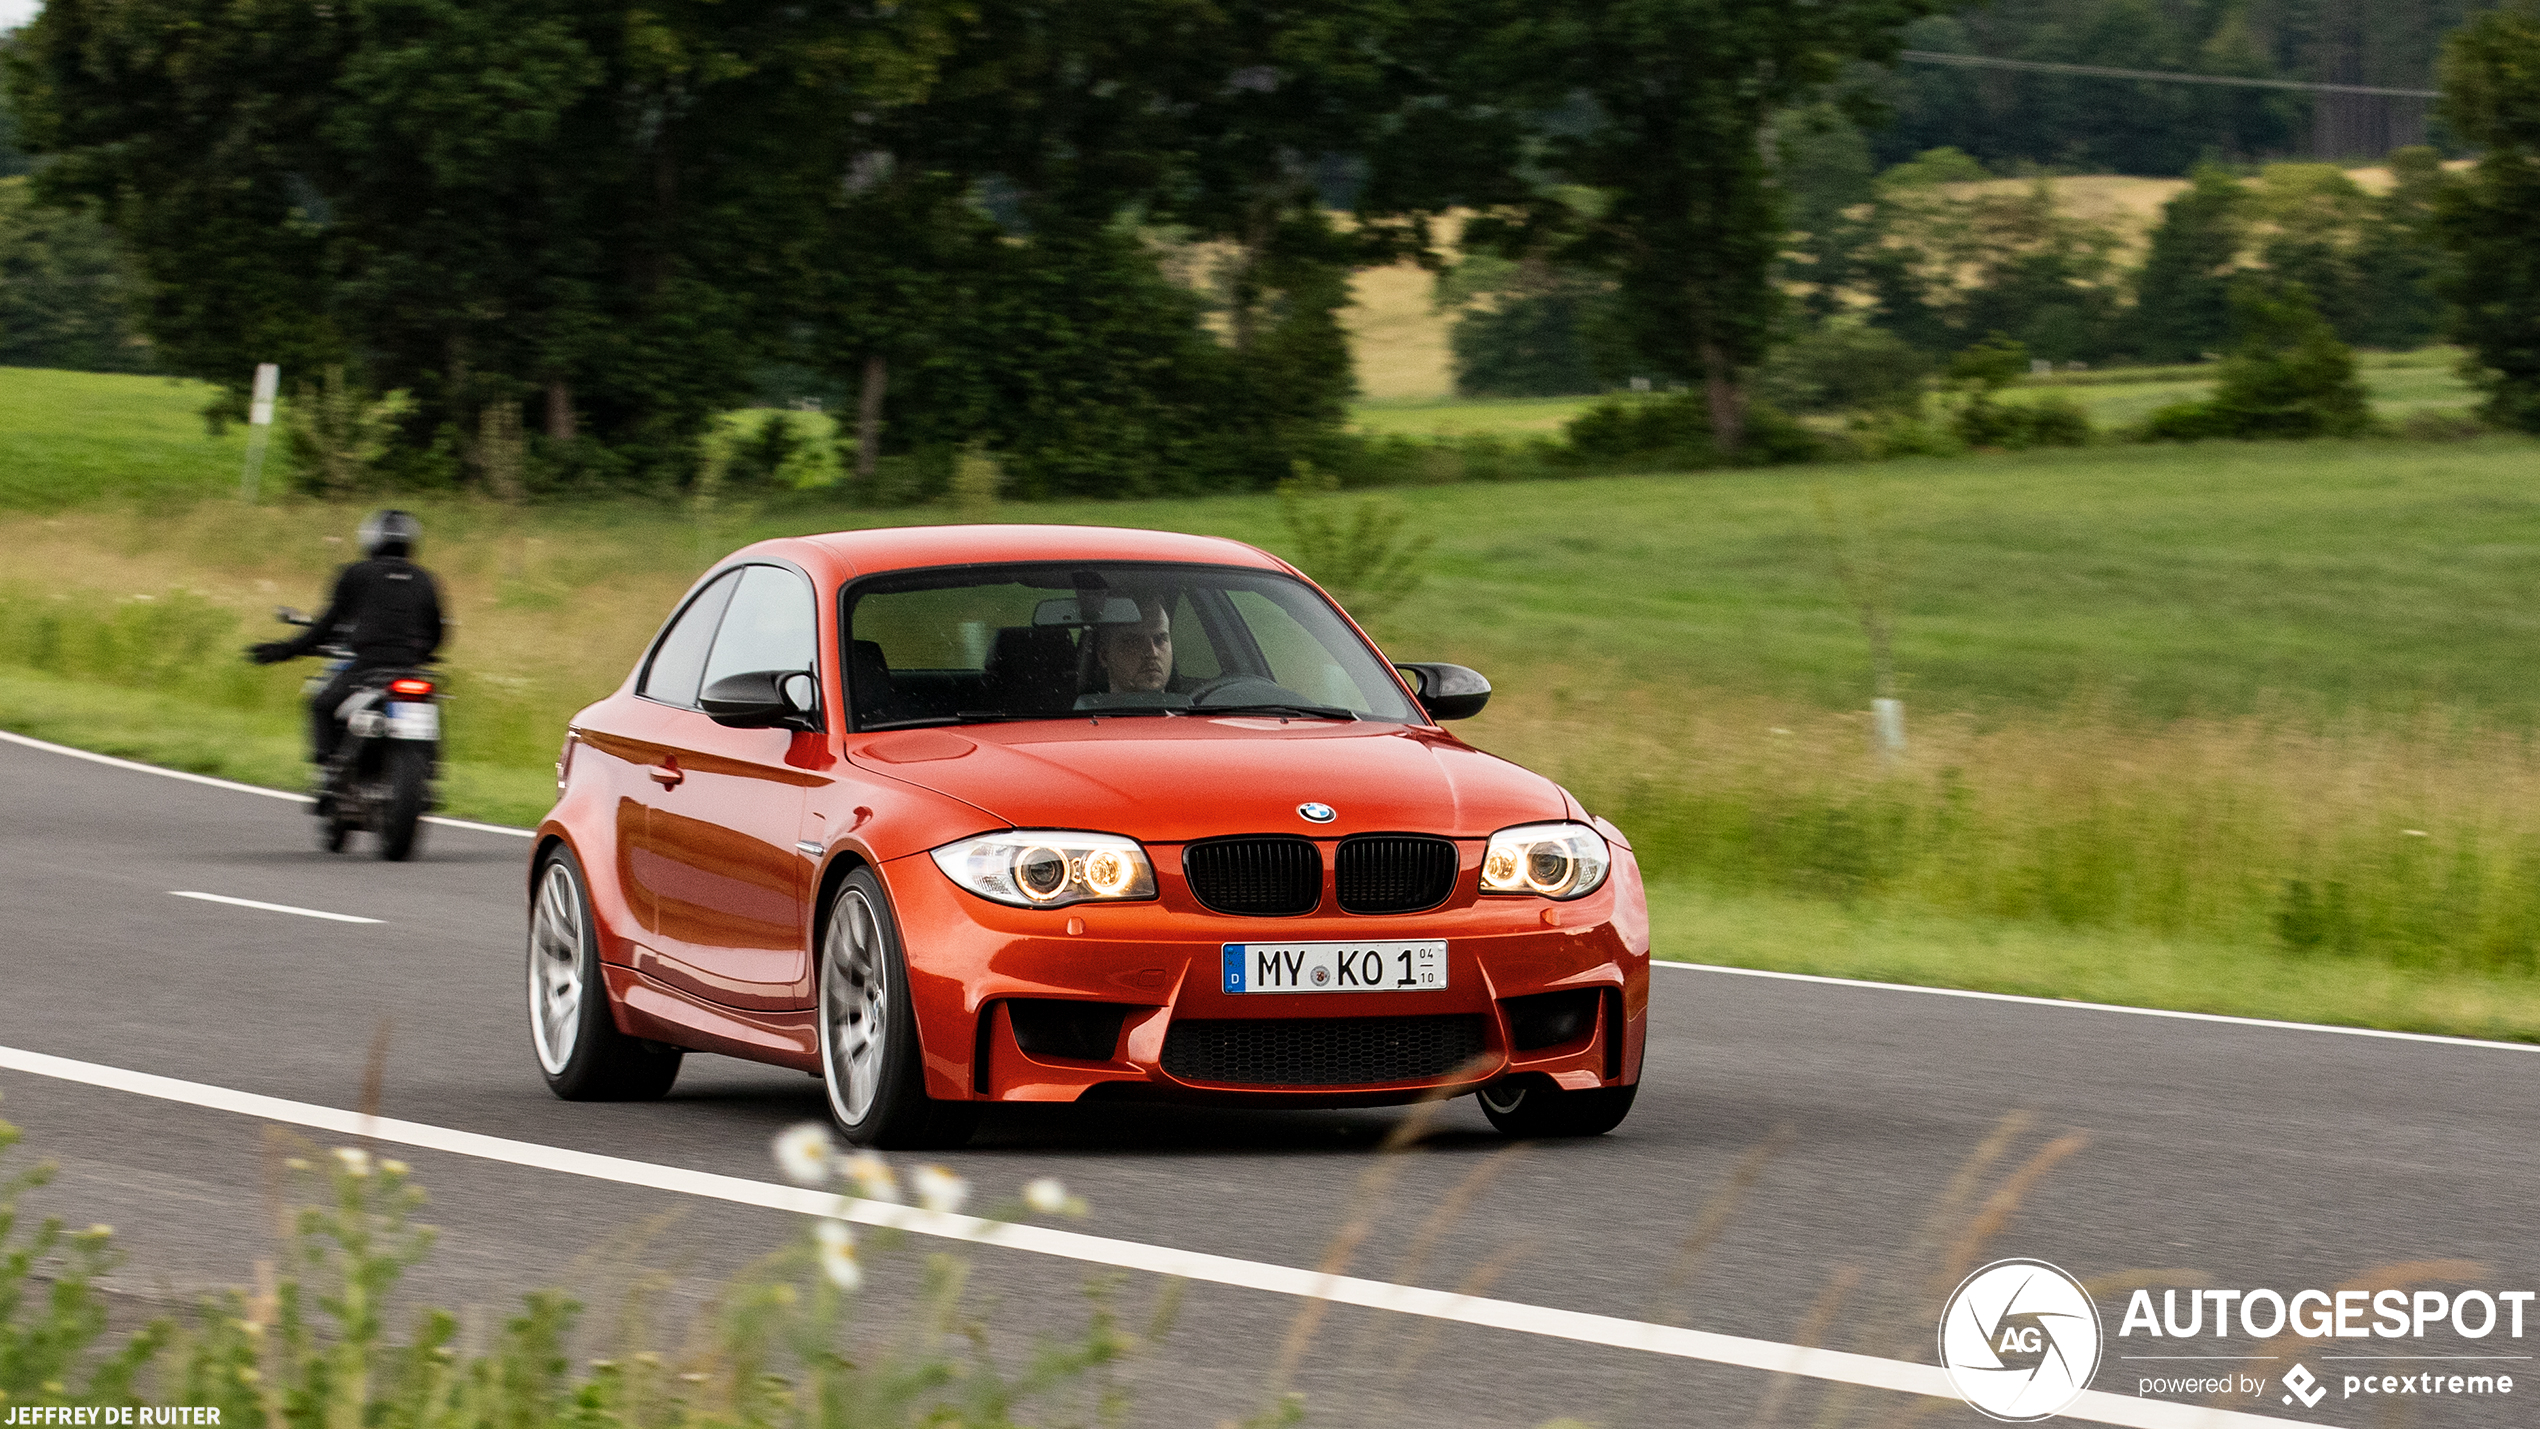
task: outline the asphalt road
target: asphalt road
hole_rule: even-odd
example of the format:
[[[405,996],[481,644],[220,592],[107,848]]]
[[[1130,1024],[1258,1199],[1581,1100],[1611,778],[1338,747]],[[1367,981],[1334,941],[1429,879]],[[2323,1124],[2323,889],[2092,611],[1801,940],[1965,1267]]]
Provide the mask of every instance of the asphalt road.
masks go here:
[[[1640,1106],[1616,1134],[1510,1154],[1469,1101],[1448,1105],[1419,1151],[1384,1162],[1373,1151],[1406,1113],[996,1109],[973,1147],[942,1158],[993,1199],[1045,1173],[1090,1198],[1101,1235],[1311,1268],[1362,1208],[1375,1226],[1347,1269],[1391,1280],[1427,1224],[1436,1247],[1405,1279],[1511,1300],[1928,1362],[1950,1263],[2037,1256],[2096,1283],[2184,1286],[2334,1290],[2398,1263],[2443,1261],[2489,1290],[2540,1289],[2540,1054],[1660,968]],[[800,1075],[699,1055],[658,1105],[565,1105],[546,1094],[528,1049],[520,972],[525,840],[437,826],[411,865],[316,853],[298,806],[0,743],[0,1044],[333,1107],[357,1106],[371,1045],[385,1026],[383,1115],[679,1167],[771,1180],[770,1136],[821,1111],[815,1085]],[[1964,1406],[1602,1346],[1338,1306],[1324,1316],[1295,1379],[1312,1424],[1536,1425],[1562,1415],[1609,1424],[1982,1424]],[[145,1306],[244,1281],[273,1244],[267,1133],[249,1118],[2,1070],[3,1113],[63,1172],[34,1205],[116,1228],[131,1258],[112,1288]],[[674,1315],[798,1229],[782,1214],[451,1155],[409,1154],[442,1236],[409,1296],[494,1314],[528,1288],[563,1284],[604,1305],[636,1263],[669,1274]],[[1257,1411],[1302,1300],[1199,1284],[1168,1337],[1125,1372],[1141,1424],[1211,1424]],[[2540,1361],[2509,1363],[2531,1381],[2509,1398],[2327,1399],[2311,1410],[2244,1398],[2238,1408],[2319,1424],[2516,1425],[2539,1421]],[[991,1321],[1014,1337],[1074,1322],[1086,1268],[1013,1250],[972,1250]],[[2111,1336],[2096,1388],[2132,1395],[2141,1375],[2181,1368],[2120,1357],[2149,1352],[2249,1355],[2251,1341],[2116,1339],[2122,1290],[2098,1297]],[[2523,1339],[2301,1342],[2293,1352],[2336,1387],[2339,1353],[2540,1353],[2540,1312]],[[377,918],[355,926],[169,896],[183,889]],[[902,1304],[918,1272],[914,1252],[875,1265],[875,1300]],[[2025,1184],[2012,1173],[2065,1136],[2087,1138]],[[1138,1312],[1157,1287],[1129,1275],[1117,1296]],[[2290,1360],[2235,1365],[2280,1375]],[[1976,1158],[2008,1126],[2000,1156]]]

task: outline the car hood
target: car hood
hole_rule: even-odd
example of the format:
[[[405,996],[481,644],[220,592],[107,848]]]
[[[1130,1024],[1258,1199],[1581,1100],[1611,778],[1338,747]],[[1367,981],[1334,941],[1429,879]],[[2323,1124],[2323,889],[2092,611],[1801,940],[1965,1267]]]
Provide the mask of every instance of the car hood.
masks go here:
[[[1230,834],[1276,832],[1328,837],[1375,831],[1427,832],[1476,839],[1513,824],[1568,817],[1568,801],[1554,782],[1432,729],[1399,725],[1248,718],[1149,718],[969,726],[850,736],[847,753],[856,763],[967,802],[1017,827],[1087,829],[1166,843]],[[1336,814],[1329,823],[1309,823],[1298,811],[1306,802],[1328,805]]]

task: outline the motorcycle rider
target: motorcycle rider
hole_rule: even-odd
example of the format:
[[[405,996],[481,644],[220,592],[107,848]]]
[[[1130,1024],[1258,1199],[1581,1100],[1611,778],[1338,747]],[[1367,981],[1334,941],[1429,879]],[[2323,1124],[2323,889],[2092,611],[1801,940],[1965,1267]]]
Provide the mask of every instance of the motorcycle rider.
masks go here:
[[[407,511],[386,508],[365,518],[358,535],[364,559],[343,567],[336,580],[329,607],[296,639],[255,644],[246,653],[258,665],[277,663],[335,644],[351,651],[348,663],[312,698],[309,707],[310,743],[322,786],[326,783],[328,766],[344,732],[334,713],[373,670],[413,667],[432,657],[443,641],[444,625],[437,586],[429,572],[411,559],[422,535],[419,521]]]

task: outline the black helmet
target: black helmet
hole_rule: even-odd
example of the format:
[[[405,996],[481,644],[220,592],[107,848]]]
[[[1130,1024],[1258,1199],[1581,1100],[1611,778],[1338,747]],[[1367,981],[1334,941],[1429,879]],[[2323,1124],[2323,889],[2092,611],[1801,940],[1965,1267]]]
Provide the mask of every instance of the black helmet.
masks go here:
[[[420,522],[411,513],[395,509],[384,509],[367,517],[360,528],[359,541],[364,556],[368,558],[387,556],[411,556],[419,544],[421,532]]]

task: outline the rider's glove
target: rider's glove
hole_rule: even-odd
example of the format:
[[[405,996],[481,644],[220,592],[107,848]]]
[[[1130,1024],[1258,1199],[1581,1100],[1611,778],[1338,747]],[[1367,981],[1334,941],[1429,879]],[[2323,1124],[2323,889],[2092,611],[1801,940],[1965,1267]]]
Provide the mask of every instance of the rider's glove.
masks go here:
[[[291,658],[288,642],[268,642],[250,646],[246,653],[255,664],[266,665],[280,662]]]

